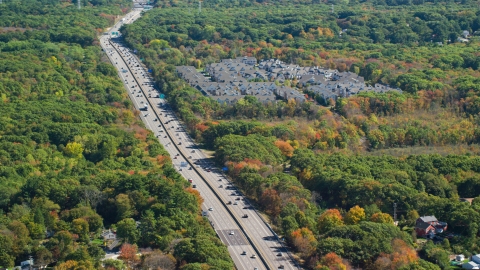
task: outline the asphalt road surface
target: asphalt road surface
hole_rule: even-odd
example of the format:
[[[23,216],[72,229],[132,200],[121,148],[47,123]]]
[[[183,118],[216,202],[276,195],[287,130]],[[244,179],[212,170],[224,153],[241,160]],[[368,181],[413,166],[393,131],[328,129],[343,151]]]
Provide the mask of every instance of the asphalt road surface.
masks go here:
[[[142,112],[140,116],[147,128],[151,129],[171,156],[175,167],[183,176],[191,182],[200,193],[204,200],[202,208],[220,239],[228,248],[229,253],[238,269],[300,269],[274,233],[248,201],[208,159],[192,140],[165,100],[161,99],[159,89],[154,89],[152,79],[145,68],[131,50],[123,46],[121,38],[114,38],[108,34],[100,38],[102,48],[116,68],[135,107]],[[119,21],[109,32],[117,32],[120,25],[130,23],[139,18],[141,10],[137,9],[127,14],[124,21]]]

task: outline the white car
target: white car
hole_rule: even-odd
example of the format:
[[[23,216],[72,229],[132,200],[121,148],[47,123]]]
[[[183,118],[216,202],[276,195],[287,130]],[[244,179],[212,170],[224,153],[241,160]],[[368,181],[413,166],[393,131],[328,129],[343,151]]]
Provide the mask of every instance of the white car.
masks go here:
[[[234,235],[234,231],[230,231],[229,235]]]
[[[211,207],[207,210],[212,211],[213,211],[213,208]]]

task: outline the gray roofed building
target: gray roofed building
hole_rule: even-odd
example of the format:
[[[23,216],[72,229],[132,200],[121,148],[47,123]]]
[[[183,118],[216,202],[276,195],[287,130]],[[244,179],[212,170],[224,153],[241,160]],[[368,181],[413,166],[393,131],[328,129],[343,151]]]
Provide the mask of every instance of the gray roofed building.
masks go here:
[[[206,66],[204,71],[211,76],[207,77],[192,66],[184,66],[176,67],[177,74],[183,78],[188,83],[199,90],[205,95],[213,97],[222,103],[231,104],[237,101],[245,95],[254,95],[262,102],[274,101],[277,96],[287,100],[294,99],[298,102],[306,101],[304,94],[293,88],[285,86],[277,86],[274,81],[282,83],[288,80],[297,82],[299,87],[308,87],[308,90],[313,92],[327,100],[331,99],[335,100],[339,97],[348,97],[366,91],[373,91],[379,93],[384,93],[392,90],[401,92],[401,90],[391,88],[385,85],[377,84],[373,86],[366,86],[363,78],[352,72],[339,72],[335,70],[327,69],[317,66],[303,67],[293,64],[287,64],[277,59],[269,59],[263,60],[255,67],[257,60],[253,57],[238,57],[234,59],[224,59],[219,63],[213,63]],[[248,82],[254,79],[260,79],[267,82]]]

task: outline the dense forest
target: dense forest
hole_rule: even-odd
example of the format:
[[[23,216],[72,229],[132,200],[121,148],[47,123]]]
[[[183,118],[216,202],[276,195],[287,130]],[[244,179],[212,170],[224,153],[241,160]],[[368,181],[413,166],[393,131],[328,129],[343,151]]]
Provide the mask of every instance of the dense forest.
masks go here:
[[[175,170],[167,153],[150,131],[145,128],[127,95],[114,67],[109,63],[97,43],[97,35],[114,23],[116,18],[131,9],[131,2],[122,0],[108,1],[84,1],[81,11],[70,1],[33,1],[4,1],[0,6],[0,179],[0,266],[10,268],[31,257],[36,267],[53,266],[57,269],[181,269],[232,269],[233,265],[226,248],[217,237],[207,220],[200,216],[201,196]],[[108,243],[100,235],[107,229],[114,231],[119,239],[121,260],[103,260]],[[142,256],[137,256],[137,250],[142,251]]]
[[[216,164],[228,167],[228,175],[270,219],[272,227],[284,237],[306,269],[450,269],[450,256],[456,254],[468,255],[479,253],[480,189],[478,165],[479,119],[479,42],[477,36],[480,25],[478,5],[472,1],[249,1],[219,1],[203,1],[202,12],[198,12],[196,3],[181,1],[157,1],[157,8],[146,13],[140,20],[122,29],[128,44],[136,49],[152,71],[159,88],[163,91],[196,140],[208,149],[214,150]],[[293,99],[264,104],[249,95],[233,105],[223,105],[205,96],[175,75],[175,66],[190,65],[200,70],[210,63],[239,56],[252,56],[258,59],[273,58],[303,66],[316,66],[358,73],[369,84],[381,83],[401,88],[404,93],[365,93],[347,98],[325,101],[304,89],[294,80],[287,83],[300,88],[310,101],[298,105]],[[414,230],[416,219],[429,214],[448,224],[447,232],[431,241],[418,236]],[[397,208],[397,216],[394,222],[394,203]],[[470,202],[464,202],[459,198],[469,198]]]

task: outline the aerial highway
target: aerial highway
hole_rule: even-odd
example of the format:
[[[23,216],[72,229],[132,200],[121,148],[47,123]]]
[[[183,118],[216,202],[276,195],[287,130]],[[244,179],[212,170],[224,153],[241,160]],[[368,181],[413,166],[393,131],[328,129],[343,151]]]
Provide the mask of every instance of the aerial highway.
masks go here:
[[[228,180],[222,172],[218,171],[190,137],[180,121],[170,109],[166,101],[160,97],[160,92],[154,88],[154,84],[150,75],[134,53],[128,48],[123,45],[121,38],[112,38],[109,33],[100,38],[101,46],[111,61],[115,66],[135,107],[141,111],[140,117],[145,124],[155,135],[164,146],[172,158],[175,167],[200,193],[204,201],[202,208],[220,239],[227,247],[237,269],[300,269],[287,250],[274,232],[238,189]],[[122,25],[130,23],[140,17],[141,9],[134,9],[115,25],[109,32],[117,32]]]

